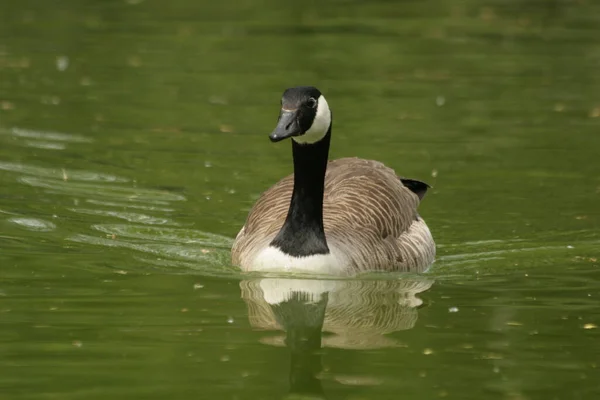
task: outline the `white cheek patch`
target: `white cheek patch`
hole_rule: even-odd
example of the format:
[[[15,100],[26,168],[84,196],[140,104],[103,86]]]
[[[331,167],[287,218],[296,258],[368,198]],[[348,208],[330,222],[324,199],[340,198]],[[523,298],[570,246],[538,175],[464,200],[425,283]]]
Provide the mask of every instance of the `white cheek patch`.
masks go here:
[[[293,138],[294,141],[301,144],[312,144],[322,139],[326,134],[331,124],[331,112],[325,98],[322,94],[317,101],[317,109],[315,117],[310,129],[305,132],[305,134]]]

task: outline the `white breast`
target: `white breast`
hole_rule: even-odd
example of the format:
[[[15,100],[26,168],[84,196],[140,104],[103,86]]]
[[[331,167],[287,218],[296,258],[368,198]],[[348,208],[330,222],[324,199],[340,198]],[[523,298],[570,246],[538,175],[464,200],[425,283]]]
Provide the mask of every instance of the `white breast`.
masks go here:
[[[341,275],[348,275],[353,273],[347,258],[342,254],[332,249],[329,254],[323,254],[300,257],[291,256],[283,252],[276,247],[268,246],[257,253],[248,270],[268,272],[296,272],[320,274]]]

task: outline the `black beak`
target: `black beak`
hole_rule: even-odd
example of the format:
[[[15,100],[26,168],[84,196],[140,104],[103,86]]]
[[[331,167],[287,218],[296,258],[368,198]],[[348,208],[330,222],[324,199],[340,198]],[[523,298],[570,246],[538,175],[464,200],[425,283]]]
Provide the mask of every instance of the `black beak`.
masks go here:
[[[272,142],[277,142],[290,137],[297,136],[303,133],[300,127],[298,112],[297,110],[291,111],[282,109],[279,118],[277,125],[273,132],[268,136]]]

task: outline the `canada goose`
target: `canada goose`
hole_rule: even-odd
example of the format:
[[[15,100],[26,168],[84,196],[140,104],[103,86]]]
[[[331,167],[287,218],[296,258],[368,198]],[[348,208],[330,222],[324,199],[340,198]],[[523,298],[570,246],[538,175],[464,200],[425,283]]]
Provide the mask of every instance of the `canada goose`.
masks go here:
[[[432,263],[435,255],[435,244],[427,225],[417,212],[417,207],[429,186],[423,182],[398,177],[393,170],[376,161],[353,158],[344,158],[328,162],[332,125],[332,115],[325,98],[316,87],[297,87],[287,89],[283,94],[277,126],[269,137],[273,143],[292,137],[294,173],[284,178],[262,194],[250,211],[245,224],[236,237],[232,250],[232,263],[246,271],[290,271],[342,275],[351,275],[367,271],[423,271]]]

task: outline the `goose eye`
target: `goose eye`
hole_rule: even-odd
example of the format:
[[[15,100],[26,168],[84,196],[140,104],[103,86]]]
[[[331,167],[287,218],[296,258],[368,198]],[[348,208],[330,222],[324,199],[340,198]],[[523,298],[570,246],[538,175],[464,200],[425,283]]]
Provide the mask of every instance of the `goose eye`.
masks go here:
[[[311,108],[316,108],[317,104],[317,100],[313,98],[309,98],[307,102],[307,105]]]

